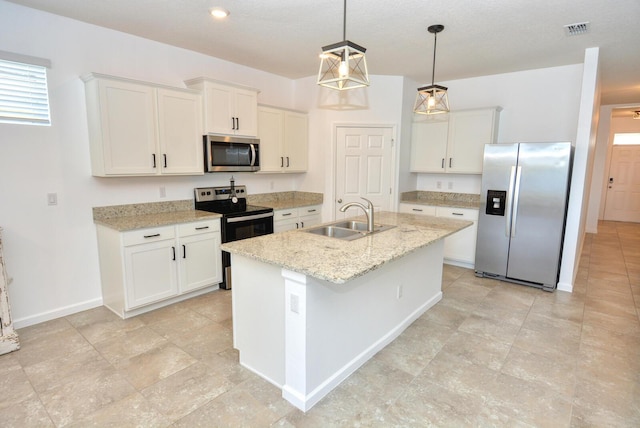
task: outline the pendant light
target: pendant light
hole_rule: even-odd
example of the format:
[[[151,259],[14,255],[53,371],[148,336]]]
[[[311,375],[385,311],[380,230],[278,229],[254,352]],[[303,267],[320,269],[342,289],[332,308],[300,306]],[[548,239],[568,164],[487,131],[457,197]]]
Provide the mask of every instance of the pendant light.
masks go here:
[[[344,0],[343,29],[343,41],[322,47],[323,52],[320,56],[321,60],[317,83],[319,85],[338,90],[344,90],[362,87],[369,86],[369,80],[365,55],[366,49],[346,39],[346,0]]]
[[[434,34],[433,69],[432,70],[432,81],[431,85],[418,88],[418,91],[414,109],[414,113],[423,114],[436,114],[449,112],[449,105],[447,93],[447,87],[434,84],[435,76],[436,46],[438,33],[444,30],[444,25],[432,25],[428,27],[428,31]]]

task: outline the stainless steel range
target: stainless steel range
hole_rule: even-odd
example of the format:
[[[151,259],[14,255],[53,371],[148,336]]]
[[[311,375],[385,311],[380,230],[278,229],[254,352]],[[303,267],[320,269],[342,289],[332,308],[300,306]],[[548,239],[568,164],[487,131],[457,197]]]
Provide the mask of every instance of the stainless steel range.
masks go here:
[[[273,209],[266,207],[247,205],[246,196],[246,186],[237,186],[231,181],[231,186],[194,188],[195,209],[222,214],[221,225],[222,234],[221,238],[223,243],[240,240],[273,233]],[[231,270],[231,258],[229,253],[222,251],[223,282],[219,286],[224,289],[232,289]]]

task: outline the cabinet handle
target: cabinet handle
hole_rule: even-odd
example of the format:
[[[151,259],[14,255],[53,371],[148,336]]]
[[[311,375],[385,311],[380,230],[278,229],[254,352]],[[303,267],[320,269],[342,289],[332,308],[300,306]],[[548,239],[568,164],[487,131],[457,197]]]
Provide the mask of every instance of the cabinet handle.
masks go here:
[[[157,234],[148,235],[144,235],[145,240],[146,238],[150,238],[159,237],[160,235],[160,233],[155,233]]]
[[[412,211],[421,212],[423,212],[423,209],[412,208]]]
[[[183,249],[183,259],[186,259],[186,245],[182,245]]]
[[[167,155],[165,154],[163,154],[164,166],[164,168],[167,168]]]
[[[465,215],[463,213],[459,213],[454,212],[451,214],[457,216],[461,216]]]
[[[284,167],[284,157],[281,157],[281,167]]]
[[[304,228],[304,222],[301,222],[301,228]]]
[[[230,118],[232,119],[232,130],[233,130],[237,129],[235,127],[235,117]]]
[[[290,213],[286,213],[282,214],[283,217],[287,216],[291,216],[292,215],[291,211]]]
[[[449,158],[449,168],[453,167],[452,166],[452,158]]]
[[[306,211],[309,213],[316,212],[316,209],[310,209]]]
[[[172,254],[173,252],[172,260],[175,261],[176,259],[176,253],[175,248],[176,247],[172,246]]]
[[[209,228],[209,226],[204,226],[200,227],[196,227],[195,230],[204,230]]]
[[[299,226],[299,224],[300,223],[296,222],[296,229],[297,229],[301,228]]]
[[[290,166],[289,157],[288,156],[286,157],[287,161],[287,165],[285,166],[289,167]]]
[[[239,118],[236,118],[236,130],[239,130]]]
[[[156,168],[156,155],[154,154],[152,154],[153,168]]]
[[[445,160],[443,157],[441,163],[441,167],[443,170],[445,166],[444,164]]]

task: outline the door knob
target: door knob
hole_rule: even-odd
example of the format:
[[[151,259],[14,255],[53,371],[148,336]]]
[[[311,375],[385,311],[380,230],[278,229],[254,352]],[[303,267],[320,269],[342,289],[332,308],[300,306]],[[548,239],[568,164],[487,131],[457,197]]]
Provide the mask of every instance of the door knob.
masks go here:
[[[342,203],[342,199],[338,199],[337,201],[338,203]]]

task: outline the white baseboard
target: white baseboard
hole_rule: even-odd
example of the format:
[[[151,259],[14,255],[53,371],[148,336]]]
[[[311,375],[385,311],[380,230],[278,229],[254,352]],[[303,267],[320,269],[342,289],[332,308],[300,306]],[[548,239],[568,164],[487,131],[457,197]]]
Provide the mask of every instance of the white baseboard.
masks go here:
[[[559,282],[557,285],[557,290],[572,293],[573,289],[573,285],[569,283],[567,283]]]
[[[90,300],[44,312],[30,316],[13,320],[14,328],[19,329],[51,320],[80,312],[86,310],[95,308],[103,305],[102,297]]]
[[[408,327],[417,319],[442,299],[442,292],[440,291],[433,297],[423,304],[385,335],[341,368],[310,393],[304,396],[297,391],[285,385],[282,388],[282,396],[299,409],[305,412],[310,409],[343,381],[370,359],[394,340]]]

